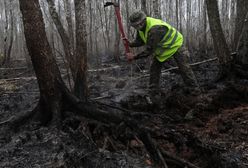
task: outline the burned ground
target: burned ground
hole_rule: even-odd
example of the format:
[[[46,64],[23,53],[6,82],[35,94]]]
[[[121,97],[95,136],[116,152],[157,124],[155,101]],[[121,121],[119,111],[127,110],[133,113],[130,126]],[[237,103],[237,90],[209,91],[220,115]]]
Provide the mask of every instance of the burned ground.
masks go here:
[[[155,105],[148,104],[146,100],[148,79],[145,71],[141,71],[141,67],[135,64],[112,65],[108,63],[102,70],[89,72],[91,94],[90,99],[103,107],[114,110],[127,110],[135,112],[134,117],[150,131],[151,137],[155,140],[162,152],[169,167],[186,167],[180,162],[175,161],[182,159],[199,167],[210,168],[234,167],[243,168],[248,167],[248,108],[247,81],[243,79],[236,81],[214,82],[217,70],[215,61],[194,67],[203,89],[203,93],[197,97],[184,92],[181,77],[172,71],[164,72],[162,80],[161,100]],[[34,74],[26,69],[14,70],[10,69],[1,71],[0,90],[0,115],[1,119],[0,154],[0,167],[86,167],[92,168],[99,167],[113,168],[120,167],[155,167],[144,145],[133,128],[126,127],[123,123],[119,125],[101,123],[97,121],[72,115],[66,117],[60,129],[49,127],[38,127],[34,122],[19,128],[13,132],[4,132],[4,122],[21,112],[32,110],[35,106],[39,97],[38,88]]]

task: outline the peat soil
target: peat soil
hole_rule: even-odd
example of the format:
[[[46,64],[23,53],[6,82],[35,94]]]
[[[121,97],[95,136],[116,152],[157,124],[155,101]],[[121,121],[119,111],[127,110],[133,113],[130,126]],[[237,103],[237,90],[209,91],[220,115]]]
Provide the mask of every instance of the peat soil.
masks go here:
[[[103,65],[102,69],[89,71],[90,100],[113,109],[126,109],[144,114],[144,116],[136,116],[140,123],[152,130],[152,138],[161,150],[176,159],[165,159],[169,168],[187,167],[179,162],[180,159],[193,164],[197,167],[208,168],[248,168],[248,162],[248,82],[244,79],[215,83],[214,79],[218,70],[215,62],[210,62],[198,66],[194,68],[203,90],[201,95],[192,95],[185,90],[181,79],[176,70],[164,72],[162,76],[160,97],[156,104],[151,104],[147,101],[149,76],[138,63],[118,65],[109,64]],[[127,128],[122,125],[115,125],[103,123],[86,118],[78,117],[72,115],[67,117],[63,122],[61,129],[49,127],[39,127],[34,123],[30,123],[21,127],[13,132],[5,132],[4,126],[6,122],[14,116],[24,111],[31,111],[35,106],[39,98],[39,92],[34,72],[25,68],[15,70],[11,69],[1,70],[0,77],[0,167],[9,168],[15,167],[22,168],[53,168],[57,167],[94,168],[151,168],[160,166],[152,161],[144,145],[135,132],[135,128]]]

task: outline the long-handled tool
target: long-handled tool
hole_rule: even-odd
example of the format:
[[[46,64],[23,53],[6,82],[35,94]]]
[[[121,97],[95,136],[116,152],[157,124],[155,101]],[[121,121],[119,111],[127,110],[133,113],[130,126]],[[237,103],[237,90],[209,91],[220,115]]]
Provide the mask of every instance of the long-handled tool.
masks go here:
[[[123,26],[121,17],[119,4],[114,2],[106,2],[104,6],[105,7],[113,5],[115,8],[115,12],[117,19],[119,28],[121,35],[125,48],[125,52],[126,56],[128,55],[126,54],[130,52],[129,43],[128,39],[126,37]]]

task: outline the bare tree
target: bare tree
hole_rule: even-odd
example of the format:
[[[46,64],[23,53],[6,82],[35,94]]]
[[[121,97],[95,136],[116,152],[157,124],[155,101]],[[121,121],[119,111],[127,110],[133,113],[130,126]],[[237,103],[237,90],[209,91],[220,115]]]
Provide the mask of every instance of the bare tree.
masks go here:
[[[61,87],[64,87],[60,73],[54,57],[53,57],[51,48],[46,37],[45,26],[42,18],[42,14],[40,9],[39,0],[28,1],[24,0],[20,0],[20,8],[23,16],[24,28],[25,38],[26,36],[27,47],[32,60],[33,66],[36,73],[40,91],[40,99],[38,104],[34,111],[36,115],[38,120],[45,124],[52,120],[52,123],[58,124],[61,119],[62,97]],[[36,33],[39,32],[39,35]]]
[[[10,39],[9,46],[7,50],[7,54],[5,58],[6,58],[3,63],[3,64],[7,64],[7,66],[10,62],[11,57],[11,53],[13,45],[14,35],[14,18],[13,14],[12,7],[10,7]]]
[[[203,45],[204,43],[207,47],[208,46],[207,35],[207,14],[206,3],[204,3],[203,12]],[[205,49],[203,49],[206,54],[207,49],[206,51],[206,47],[203,48]]]
[[[148,13],[147,6],[146,2],[148,1],[145,0],[141,0],[141,10],[148,15],[150,15]]]
[[[129,1],[127,0],[125,1],[126,15],[127,20],[126,18],[127,24],[126,23],[127,27],[126,25],[127,28],[127,34],[130,35],[130,27],[131,27],[129,22],[128,19],[130,15],[129,12]]]
[[[187,3],[187,38],[186,42],[187,40],[187,45],[190,50],[192,47],[190,44],[191,38],[192,38],[191,35],[192,21],[192,13],[191,8],[192,2],[190,1],[185,2]]]
[[[92,5],[92,1],[89,1],[89,17],[90,15],[89,19],[90,17],[89,26],[89,32],[90,30],[89,35],[90,35],[89,40],[90,53],[93,53],[93,45],[94,47],[93,40],[93,31],[92,33],[93,25],[93,11],[94,13]]]
[[[221,79],[230,75],[231,65],[231,58],[228,46],[221,26],[219,13],[218,4],[217,0],[206,0],[207,8],[208,12],[208,16],[210,27],[211,32],[214,43],[215,52],[216,52],[219,59],[220,67],[219,77],[217,78]]]
[[[69,43],[73,40],[70,40],[69,36],[66,32],[61,21],[57,12],[56,11],[55,7],[54,0],[47,0],[47,1],[49,5],[49,11],[52,17],[54,23],[56,27],[61,38],[64,50],[65,56],[71,70],[74,81],[76,78],[76,70],[74,64],[75,60],[74,57],[73,44]],[[72,34],[71,36],[73,36]]]
[[[70,0],[64,0],[64,3],[66,15],[66,19],[68,26],[68,35],[70,39],[71,52],[74,52],[74,47],[75,41],[74,36],[75,36],[73,28],[72,12],[72,10]]]
[[[76,69],[76,77],[74,91],[75,91],[75,95],[82,100],[87,101],[88,96],[87,71],[87,40],[86,33],[87,35],[86,28],[86,17],[87,19],[86,13],[86,9],[85,0],[76,0],[74,1],[75,5],[75,9],[76,25],[76,63],[75,61]]]
[[[233,46],[235,50],[237,47],[238,41],[243,27],[246,14],[248,10],[248,1],[246,0],[237,0],[236,11],[237,9],[235,28],[234,35]]]
[[[104,22],[104,21],[102,17],[103,13],[102,15],[101,5],[100,7],[99,3],[97,3],[97,8],[99,12],[100,23],[102,28],[102,33],[104,45],[105,50],[108,49],[107,45],[108,41],[107,43],[107,39],[104,29],[105,31]]]
[[[5,12],[5,18],[6,22],[5,29],[4,46],[4,52],[3,56],[2,65],[8,65],[10,61],[11,53],[13,45],[14,35],[14,18],[13,14],[12,5],[13,2],[11,1],[7,4],[6,0],[4,0]],[[7,9],[9,9],[9,14],[7,10]],[[9,23],[10,21],[10,25]]]
[[[237,46],[237,56],[235,57],[235,61],[238,66],[236,68],[238,75],[240,75],[245,78],[248,79],[248,74],[247,70],[248,64],[248,11],[244,20],[243,29],[241,33],[239,41]]]
[[[119,33],[117,18],[115,18],[115,36],[114,51],[114,57],[116,62],[119,63],[120,61],[120,31]],[[120,0],[118,0],[117,3],[120,4]]]

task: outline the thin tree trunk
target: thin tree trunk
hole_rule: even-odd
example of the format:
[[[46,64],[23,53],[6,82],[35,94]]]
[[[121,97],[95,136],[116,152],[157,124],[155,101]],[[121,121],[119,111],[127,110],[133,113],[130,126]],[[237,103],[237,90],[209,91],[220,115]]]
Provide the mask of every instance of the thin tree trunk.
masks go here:
[[[4,47],[3,58],[2,65],[4,65],[6,61],[7,53],[8,39],[8,30],[9,22],[7,9],[8,9],[6,0],[4,0],[4,4],[5,10],[4,8],[5,14],[5,26],[4,31],[5,29],[4,34],[5,34],[4,39]]]
[[[246,71],[247,71],[248,61],[248,11],[244,20],[243,29],[241,32],[239,42],[238,41],[237,49],[238,53],[236,59],[235,57],[235,61],[239,64],[247,66],[246,67]],[[248,76],[246,76],[247,77],[248,79]],[[247,72],[246,73],[248,74]]]
[[[72,47],[70,43],[70,39],[68,35],[66,33],[65,29],[64,29],[62,24],[59,18],[59,16],[57,12],[56,11],[55,7],[54,0],[47,0],[47,1],[49,5],[49,11],[51,15],[57,30],[58,30],[60,36],[62,41],[63,46],[66,59],[69,64],[69,66],[72,72],[73,79],[75,80],[76,78],[76,70],[74,64],[75,60],[74,59],[73,51]]]
[[[75,34],[74,36],[73,26],[72,17],[71,9],[71,5],[70,0],[64,0],[65,8],[66,15],[66,19],[68,24],[68,35],[70,39],[71,52],[75,53],[74,52],[74,46],[75,42],[74,38]],[[73,53],[72,55],[74,55]]]
[[[86,22],[87,18],[86,13],[86,9],[85,0],[76,0],[74,1],[75,5],[75,9],[76,25],[76,35],[77,33],[76,40],[76,59],[77,61],[75,62],[76,68],[76,75],[75,86],[74,90],[77,97],[84,101],[87,101],[88,95],[87,76],[87,38],[86,33],[87,35],[86,28]]]
[[[20,20],[21,24],[20,22],[20,37],[22,40],[21,49],[25,58],[26,62],[28,68],[32,68],[32,63],[31,58],[28,52],[26,44],[27,44],[26,41],[25,35],[24,32],[23,17],[21,17]],[[19,12],[17,12],[21,15],[21,11],[20,14]]]
[[[203,47],[204,49],[204,53],[207,53],[208,42],[207,37],[207,9],[206,4],[204,1],[203,14],[204,12],[203,17],[203,43],[201,44],[205,44],[205,47]]]
[[[176,0],[176,28],[179,29],[179,16],[180,18],[179,13],[179,4],[178,0]]]
[[[179,28],[180,32],[183,32],[182,25],[182,21],[184,17],[183,11],[181,10],[179,10],[179,15],[178,13],[179,17],[179,21],[180,25],[179,23]],[[180,0],[179,5],[181,9],[183,5],[183,2],[184,1]]]
[[[135,7],[138,8],[138,0],[134,0]],[[118,0],[118,1],[119,1],[120,0]]]
[[[90,38],[89,36],[89,41],[90,53],[93,54],[93,45],[94,47],[93,40],[93,31],[92,33],[93,25],[93,14],[92,1],[89,1],[89,8],[90,22],[89,27],[90,33],[89,34]]]
[[[149,15],[147,9],[146,0],[141,0],[141,10],[147,15]]]
[[[126,17],[129,18],[130,14],[129,13],[129,2],[130,1],[126,0],[125,4],[126,12]],[[130,27],[130,22],[128,21],[129,19],[126,19],[127,23],[126,26],[127,24],[127,35],[130,35],[130,29],[131,25]]]
[[[109,8],[110,11],[109,12],[109,16],[107,11],[109,10],[107,10],[106,9],[104,13],[105,23],[105,31],[107,39],[107,50],[109,53],[110,49],[110,28],[109,30],[110,26],[109,27],[110,23],[110,19],[112,19],[109,17],[115,13],[112,13],[112,8]]]
[[[187,2],[187,41],[186,39],[187,42],[186,43],[190,51],[192,48],[192,47],[193,46],[189,45],[191,41],[191,37],[192,33],[191,34],[192,30],[191,32],[191,25],[192,27],[191,22],[192,22],[191,19],[192,21],[191,12],[191,1],[187,1],[186,4]]]
[[[107,49],[107,41],[104,30],[104,23],[102,17],[102,12],[100,7],[98,3],[97,4],[97,8],[99,12],[100,21],[102,29],[103,38],[105,49]]]
[[[119,33],[117,18],[115,18],[115,36],[114,51],[114,57],[117,63],[120,63],[120,31]],[[118,3],[120,3],[120,0],[118,0]]]
[[[234,33],[233,48],[236,49],[237,47],[238,41],[240,37],[240,34],[243,28],[245,16],[246,16],[246,12],[248,11],[248,1],[246,0],[237,0],[236,7],[237,15],[236,13],[235,29]]]
[[[215,52],[216,52],[219,59],[220,66],[220,70],[219,77],[221,79],[224,77],[229,76],[231,73],[231,58],[228,46],[221,26],[219,12],[217,0],[206,0],[207,8],[208,12],[208,16],[210,27],[211,32],[214,43]]]
[[[9,65],[11,57],[11,53],[13,45],[14,35],[14,18],[13,14],[12,7],[10,7],[10,20],[11,18],[10,24],[10,28],[11,26],[10,31],[10,39],[9,46],[7,52],[6,61],[4,61],[4,64]]]

